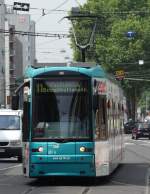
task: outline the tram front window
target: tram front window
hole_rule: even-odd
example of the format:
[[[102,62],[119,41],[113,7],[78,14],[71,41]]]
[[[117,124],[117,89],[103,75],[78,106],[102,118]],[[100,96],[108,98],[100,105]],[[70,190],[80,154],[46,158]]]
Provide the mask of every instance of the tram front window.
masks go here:
[[[41,140],[45,139],[49,140],[58,139],[69,139],[73,140],[82,139],[89,139],[90,137],[89,106],[88,80],[42,80],[38,79],[40,80],[36,80],[35,87],[35,91],[33,113],[33,127],[32,140]]]

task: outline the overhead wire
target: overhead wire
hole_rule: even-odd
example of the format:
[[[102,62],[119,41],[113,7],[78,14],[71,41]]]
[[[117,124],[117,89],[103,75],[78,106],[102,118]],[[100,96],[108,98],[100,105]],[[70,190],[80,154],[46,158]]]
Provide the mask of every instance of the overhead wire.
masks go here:
[[[43,8],[36,8],[30,7],[30,10],[38,10],[42,12],[42,15],[40,17],[50,14],[54,12],[68,12],[69,10],[62,9],[58,9],[60,8],[68,2],[70,0],[66,0],[64,1],[56,7],[55,8],[50,10],[51,9]],[[128,11],[124,10],[119,11],[118,8],[114,9],[116,8],[112,9],[111,9],[107,11],[104,11],[100,12],[100,17],[102,13],[103,14],[128,14],[137,13],[135,14],[140,13],[150,13],[150,8],[147,8],[147,10],[134,10],[136,9]],[[98,15],[97,12],[92,11],[84,9],[84,12],[83,10],[78,12],[81,14],[83,14],[87,13],[87,12],[92,14],[96,13],[98,17]],[[82,6],[78,0],[75,0],[75,2],[80,6],[78,7]],[[13,8],[13,5],[8,4],[4,4],[4,5],[9,6],[12,8]],[[143,7],[145,4],[145,6],[150,5],[150,3],[145,3],[144,5],[143,3]],[[47,13],[45,12],[46,10],[47,12]]]
[[[43,42],[43,41],[40,43],[39,44],[40,46],[43,45],[52,43],[57,41],[61,39],[59,38],[49,41]],[[37,43],[36,45],[38,45]]]
[[[45,9],[42,9],[42,14],[38,19],[36,22],[36,23],[40,21],[41,20],[43,16],[50,14],[50,13],[55,11],[67,3],[69,0],[66,0],[64,1],[59,5],[53,9],[46,13],[45,14]]]
[[[46,15],[50,14],[54,12],[66,12],[68,11],[61,9],[63,10],[57,10],[61,7],[69,1],[70,0],[66,0],[64,1],[59,5],[55,8],[51,10],[48,10],[44,8],[40,9],[42,8],[31,8],[29,9],[44,11],[44,12],[43,16],[39,16],[42,17]],[[149,8],[148,10],[139,10],[125,11],[109,10],[111,11],[102,12],[100,13],[107,14],[122,14],[137,13],[150,13],[150,12]],[[61,34],[56,34],[44,33],[46,34],[42,33],[44,34],[40,33],[37,33],[33,34],[35,33],[25,32],[21,32],[19,33],[18,31],[18,34],[23,35],[39,36],[48,37],[57,37],[59,41],[60,38],[66,38],[66,34],[65,37],[61,36],[62,37],[58,36]],[[84,12],[82,11],[79,13],[85,13],[86,11],[86,10]],[[80,3],[76,0],[75,0],[78,4]],[[92,15],[95,12],[91,12]],[[46,14],[45,11],[48,11]],[[88,9],[87,11],[89,11]],[[69,37],[68,35],[67,37]],[[54,41],[56,41],[55,39]],[[101,17],[101,14],[100,15]]]
[[[14,30],[12,31],[8,30],[0,29],[0,33],[9,34],[24,35],[22,36],[26,35],[31,36],[36,36],[49,37],[53,37],[64,38],[68,38],[69,36],[69,34],[61,33],[63,34],[57,33],[38,33],[27,31],[22,31]]]
[[[74,1],[78,4],[79,8],[81,5],[79,1],[77,0]]]

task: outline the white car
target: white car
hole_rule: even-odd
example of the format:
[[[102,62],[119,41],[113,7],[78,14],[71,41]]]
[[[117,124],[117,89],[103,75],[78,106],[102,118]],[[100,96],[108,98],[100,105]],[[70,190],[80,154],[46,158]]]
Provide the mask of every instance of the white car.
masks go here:
[[[3,157],[7,158],[10,157],[18,157],[18,161],[21,162],[22,160],[22,111],[20,110],[2,109],[0,109],[0,158]]]

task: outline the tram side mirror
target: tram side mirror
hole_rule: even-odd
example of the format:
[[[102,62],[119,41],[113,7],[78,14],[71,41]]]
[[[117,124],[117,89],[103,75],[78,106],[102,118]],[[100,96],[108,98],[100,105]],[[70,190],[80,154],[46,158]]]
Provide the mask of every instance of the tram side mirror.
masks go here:
[[[93,96],[93,108],[95,112],[98,107],[98,96],[99,95],[95,94]]]
[[[19,95],[14,94],[12,97],[12,110],[18,110],[19,108]]]

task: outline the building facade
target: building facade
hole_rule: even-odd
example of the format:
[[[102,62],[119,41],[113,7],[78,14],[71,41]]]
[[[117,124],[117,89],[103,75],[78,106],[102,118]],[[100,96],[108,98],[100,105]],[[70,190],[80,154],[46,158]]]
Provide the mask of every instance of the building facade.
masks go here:
[[[3,32],[2,34],[2,30],[6,29],[5,28],[5,9],[4,0],[0,0],[0,107],[5,104],[5,36]]]
[[[11,97],[13,93],[17,86],[18,85],[20,84],[20,80],[22,79],[26,66],[30,65],[34,65],[35,61],[35,36],[25,35],[24,36],[21,32],[29,32],[35,33],[35,22],[31,21],[30,15],[28,14],[18,14],[17,11],[12,10],[12,6],[11,8],[6,6],[4,0],[0,0],[0,106],[4,104],[6,106],[5,107],[9,108],[10,106]]]
[[[20,35],[22,34],[18,31],[23,32],[31,33],[30,32],[34,33],[35,31],[35,22],[31,21],[30,16],[31,15],[25,14],[17,14],[17,12],[13,12],[7,12],[7,19],[11,29],[11,26],[14,26],[14,32],[18,32],[16,35],[15,33],[14,52],[14,60],[16,68],[16,78],[23,76],[24,71],[27,65],[33,65],[35,60],[35,36],[25,35]]]

